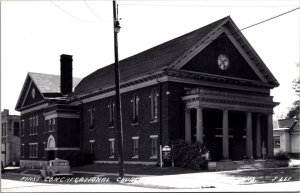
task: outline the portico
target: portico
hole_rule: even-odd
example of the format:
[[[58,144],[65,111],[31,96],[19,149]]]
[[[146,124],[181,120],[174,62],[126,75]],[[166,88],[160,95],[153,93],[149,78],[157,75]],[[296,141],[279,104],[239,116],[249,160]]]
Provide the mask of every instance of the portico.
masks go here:
[[[275,105],[271,96],[250,96],[245,93],[231,92],[220,90],[222,89],[215,90],[204,88],[197,88],[186,91],[186,95],[182,98],[185,103],[185,141],[188,143],[192,143],[193,127],[196,127],[195,131],[196,141],[204,145],[213,149],[212,154],[222,154],[220,155],[212,155],[217,160],[236,160],[246,158],[261,158],[262,141],[267,145],[267,157],[273,157],[273,145],[271,137],[273,133],[272,119],[273,109]],[[196,122],[195,125],[191,123]]]

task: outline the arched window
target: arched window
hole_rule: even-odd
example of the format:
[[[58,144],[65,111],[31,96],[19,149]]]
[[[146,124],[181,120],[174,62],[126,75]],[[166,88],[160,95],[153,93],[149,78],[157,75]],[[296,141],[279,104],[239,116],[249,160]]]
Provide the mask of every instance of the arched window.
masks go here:
[[[133,106],[132,105],[133,109],[133,121],[134,123],[138,122],[138,116],[139,106],[138,108],[139,104],[139,99],[137,94],[134,94],[133,97],[133,102],[132,100]]]
[[[51,134],[48,139],[47,146],[47,148],[55,148],[56,146],[55,140],[53,136]]]
[[[94,113],[95,115],[95,110],[96,110],[94,105],[91,105],[89,110],[90,114],[90,129],[93,129],[94,127],[95,117]]]
[[[154,87],[154,89],[152,89],[151,94],[151,119],[153,120],[157,120],[158,114],[158,96],[157,91]]]
[[[114,116],[115,110],[114,110],[115,108],[115,104],[113,100],[110,100],[109,107],[109,126],[113,126],[114,124]]]

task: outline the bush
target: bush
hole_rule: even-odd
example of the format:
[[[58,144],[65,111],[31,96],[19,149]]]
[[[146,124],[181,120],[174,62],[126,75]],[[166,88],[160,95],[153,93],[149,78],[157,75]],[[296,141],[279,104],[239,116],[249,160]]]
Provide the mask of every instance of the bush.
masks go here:
[[[203,169],[207,169],[208,165],[208,161],[210,158],[209,152],[207,148],[203,145],[199,143],[194,143],[190,145],[185,143],[184,141],[177,141],[173,146],[174,165],[178,167],[194,169],[200,170]]]
[[[74,154],[70,154],[66,155],[64,159],[67,159],[70,163],[70,164],[72,167],[77,166],[85,165],[93,163],[94,157],[92,154],[88,153],[72,153]]]
[[[278,152],[274,155],[274,159],[277,160],[290,160],[290,156],[287,152],[281,151]]]

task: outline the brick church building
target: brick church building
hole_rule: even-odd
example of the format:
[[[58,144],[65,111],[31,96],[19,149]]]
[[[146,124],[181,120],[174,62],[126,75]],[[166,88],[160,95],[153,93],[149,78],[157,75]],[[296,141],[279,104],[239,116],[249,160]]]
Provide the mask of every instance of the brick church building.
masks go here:
[[[280,85],[275,78],[229,16],[215,22],[120,61],[121,97],[124,139],[124,155],[125,163],[135,163],[154,164],[159,161],[159,145],[171,145],[175,140],[182,139],[189,143],[197,142],[204,143],[211,153],[213,160],[240,160],[245,157],[259,159],[262,155],[261,149],[264,143],[267,149],[267,156],[273,157],[273,129],[272,122],[273,109],[277,104],[270,95],[270,90]],[[61,55],[61,76],[36,73],[28,73],[15,109],[21,112],[21,148],[22,156],[21,165],[40,165],[45,161],[56,157],[63,158],[70,154],[81,152],[94,154],[94,162],[101,163],[118,163],[117,132],[114,125],[115,113],[114,64],[99,69],[80,80],[72,77],[72,56],[66,55]]]

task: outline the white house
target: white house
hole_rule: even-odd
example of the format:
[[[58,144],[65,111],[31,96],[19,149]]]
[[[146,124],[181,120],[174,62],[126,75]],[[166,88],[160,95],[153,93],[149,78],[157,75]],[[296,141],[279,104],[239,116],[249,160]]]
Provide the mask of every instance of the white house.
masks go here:
[[[281,119],[277,121],[273,124],[274,128],[273,137],[274,135],[274,154],[281,150],[285,152],[290,153],[291,156],[295,158],[299,158],[300,156],[300,127],[299,120],[293,118],[291,119]]]

